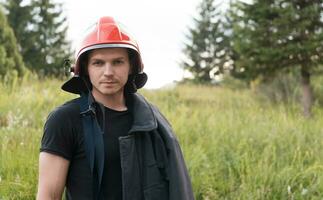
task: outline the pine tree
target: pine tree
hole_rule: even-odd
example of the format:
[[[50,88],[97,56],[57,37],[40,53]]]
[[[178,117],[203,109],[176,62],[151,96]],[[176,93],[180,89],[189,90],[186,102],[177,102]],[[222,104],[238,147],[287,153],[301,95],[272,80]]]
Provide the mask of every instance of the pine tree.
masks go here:
[[[31,47],[35,44],[35,39],[33,36],[32,24],[34,23],[33,20],[32,12],[33,8],[31,5],[22,5],[24,0],[17,0],[13,1],[7,1],[4,5],[5,9],[8,11],[7,18],[10,25],[13,29],[16,38],[20,53],[23,57],[23,60],[26,61],[25,63],[28,67],[28,57],[27,59],[26,54]]]
[[[261,76],[264,81],[269,80],[278,73],[288,73],[296,68],[299,69],[301,76],[301,82],[303,90],[303,107],[305,116],[309,116],[313,100],[313,96],[310,84],[310,76],[323,65],[323,5],[321,0],[297,0],[293,1],[283,0],[272,0],[266,1],[258,0],[254,0],[252,4],[238,2],[233,5],[231,12],[234,23],[234,48],[240,56],[236,63],[239,71],[251,80]]]
[[[57,4],[50,0],[33,0],[27,5],[23,6],[22,4],[23,0],[19,0],[15,1],[9,1],[5,6],[8,12],[8,16],[11,26],[15,27],[15,35],[17,36],[21,52],[27,67],[41,75],[62,75],[63,70],[62,65],[64,59],[70,57],[70,43],[66,40],[67,25],[65,24],[66,18],[61,14],[63,13],[62,4]]]
[[[13,32],[11,28],[8,24],[6,17],[3,12],[1,5],[0,8],[0,28],[1,26],[0,33],[0,77],[2,77],[9,73],[14,72],[12,71],[17,71],[18,75],[21,76],[24,74],[25,70],[24,64],[21,55],[20,55],[16,44],[17,42]]]
[[[200,83],[210,83],[212,79],[212,75],[221,74],[225,69],[224,65],[228,59],[227,55],[228,45],[228,41],[225,32],[222,20],[220,16],[220,12],[216,9],[216,5],[214,5],[214,0],[203,0],[199,6],[199,12],[198,17],[194,18],[194,22],[195,26],[193,28],[189,28],[189,34],[187,37],[188,41],[185,45],[183,51],[186,56],[186,59],[182,61],[182,67],[190,72],[193,76],[193,81]]]
[[[38,0],[33,3],[36,8],[37,8],[35,14],[38,18],[35,18],[36,24],[35,29],[37,41],[35,45],[35,51],[30,52],[30,57],[38,53],[38,57],[34,57],[33,64],[35,69],[39,72],[46,74],[62,75],[62,65],[64,58],[70,57],[70,46],[66,38],[67,27],[65,24],[66,18],[62,16],[62,4],[55,4],[50,0]]]

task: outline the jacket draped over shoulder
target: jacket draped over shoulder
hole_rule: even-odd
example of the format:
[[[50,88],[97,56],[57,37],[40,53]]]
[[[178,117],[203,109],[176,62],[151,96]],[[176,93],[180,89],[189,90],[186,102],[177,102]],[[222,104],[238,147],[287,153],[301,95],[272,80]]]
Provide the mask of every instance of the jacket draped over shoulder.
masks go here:
[[[194,198],[190,179],[178,141],[173,133],[171,126],[157,108],[149,103],[139,94],[134,94],[133,107],[134,123],[129,135],[119,139],[120,145],[121,163],[123,178],[123,195],[124,200],[144,199],[147,200],[193,200]]]

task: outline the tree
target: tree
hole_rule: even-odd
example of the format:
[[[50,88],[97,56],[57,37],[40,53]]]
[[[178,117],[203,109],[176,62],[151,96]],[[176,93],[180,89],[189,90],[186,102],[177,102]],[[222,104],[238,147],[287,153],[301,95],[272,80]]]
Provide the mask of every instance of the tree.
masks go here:
[[[23,6],[22,4],[23,0],[16,1],[8,1],[6,5],[9,20],[12,27],[15,27],[15,34],[18,39],[20,49],[27,67],[41,75],[62,75],[62,64],[63,60],[71,55],[70,50],[70,44],[66,38],[67,27],[65,23],[66,19],[62,14],[62,4],[57,4],[50,0],[33,0],[27,5]]]
[[[38,40],[39,38],[36,48],[41,56],[35,59],[35,64],[38,63],[39,70],[44,70],[44,74],[60,74],[62,69],[62,63],[65,58],[70,56],[70,46],[66,39],[67,26],[65,26],[66,18],[61,16],[62,10],[62,5],[60,4],[55,5],[51,0],[42,0],[38,1],[35,1],[35,6],[39,8],[36,13],[37,18],[35,20],[37,24],[36,29],[36,33]],[[45,64],[43,68],[40,64]]]
[[[203,0],[199,6],[199,12],[198,17],[194,18],[194,22],[195,26],[193,28],[189,28],[189,33],[187,37],[188,41],[185,45],[183,51],[186,56],[186,59],[182,61],[181,65],[184,69],[189,71],[193,76],[193,81],[200,83],[210,83],[212,79],[212,76],[220,74],[225,70],[225,64],[228,59],[227,57],[228,43],[223,24],[223,22],[220,16],[221,13],[216,9],[217,5],[214,5],[214,0]]]
[[[32,5],[22,5],[24,1],[25,0],[17,0],[13,1],[7,1],[4,5],[5,9],[8,11],[7,18],[10,25],[13,29],[15,36],[17,40],[18,47],[20,52],[23,57],[24,61],[28,61],[26,54],[30,48],[31,47],[35,44],[35,39],[33,36],[32,24],[34,23],[33,20],[32,12],[33,8]]]
[[[13,71],[17,71],[17,72],[19,76],[23,75],[25,71],[25,67],[21,56],[19,53],[16,43],[16,39],[12,30],[7,21],[6,17],[3,12],[1,5],[0,7],[0,28],[1,26],[0,33],[0,77],[12,72]]]
[[[263,81],[271,80],[278,73],[287,73],[294,70],[295,68],[299,69],[303,91],[303,108],[305,116],[310,116],[313,97],[310,82],[310,77],[323,65],[323,5],[321,0],[297,0],[293,1],[283,0],[270,0],[266,1],[258,0],[254,0],[252,4],[244,3],[240,1],[234,3],[231,9],[231,15],[233,23],[233,38],[234,48],[239,55],[239,59],[237,59],[235,64],[237,68],[235,71],[240,73],[244,77],[249,80],[261,77]]]

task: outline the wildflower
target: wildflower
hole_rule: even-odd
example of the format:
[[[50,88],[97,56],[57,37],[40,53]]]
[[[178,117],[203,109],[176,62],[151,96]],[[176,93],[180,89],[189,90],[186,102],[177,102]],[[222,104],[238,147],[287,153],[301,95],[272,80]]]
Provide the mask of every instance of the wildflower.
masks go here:
[[[287,190],[289,195],[290,194],[292,193],[291,190],[291,186],[288,185]]]
[[[302,195],[306,195],[308,193],[308,189],[304,188],[303,187],[301,194]]]

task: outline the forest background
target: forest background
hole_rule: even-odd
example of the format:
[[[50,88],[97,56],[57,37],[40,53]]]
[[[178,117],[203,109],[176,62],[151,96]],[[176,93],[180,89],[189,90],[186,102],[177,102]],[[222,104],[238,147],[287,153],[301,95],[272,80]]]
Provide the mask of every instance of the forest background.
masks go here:
[[[183,149],[184,154],[192,180],[196,199],[320,199],[323,195],[322,119],[323,89],[322,67],[323,59],[323,3],[319,0],[277,0],[267,1],[255,0],[247,3],[243,1],[235,0],[230,1],[228,9],[221,11],[213,0],[202,0],[196,10],[196,16],[192,20],[193,25],[187,28],[183,48],[183,57],[179,62],[179,66],[189,73],[188,77],[176,83],[174,87],[140,91],[152,102],[157,105],[170,121]],[[69,77],[68,68],[73,61],[70,41],[66,40],[67,23],[62,9],[63,5],[50,0],[34,0],[25,5],[22,0],[2,2],[0,12],[0,187],[0,199],[35,199],[36,192],[39,148],[43,125],[49,112],[57,106],[74,96],[60,91],[60,84]]]

